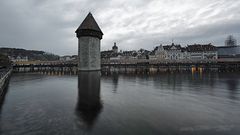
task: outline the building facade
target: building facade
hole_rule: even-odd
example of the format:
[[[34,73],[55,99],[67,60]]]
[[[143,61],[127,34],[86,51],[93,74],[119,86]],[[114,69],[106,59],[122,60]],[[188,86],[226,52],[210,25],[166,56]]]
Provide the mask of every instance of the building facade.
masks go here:
[[[217,49],[216,47],[210,44],[203,45],[199,44],[196,44],[192,45],[188,45],[186,48],[188,55],[188,59],[191,60],[216,60],[218,58],[218,54]]]
[[[189,45],[186,47],[182,47],[181,45],[172,43],[171,45],[160,45],[155,47],[154,50],[150,51],[143,49],[141,49],[137,51],[126,51],[117,53],[116,54],[114,50],[102,52],[102,59],[108,58],[108,59],[113,61],[122,60],[120,61],[127,60],[150,60],[160,62],[183,62],[204,61],[212,61],[218,59],[218,52],[217,47],[214,46],[210,44],[199,44]],[[114,49],[115,44],[112,48]],[[239,52],[240,52],[240,48],[239,47]],[[240,57],[240,53],[239,54]]]
[[[218,56],[220,58],[240,58],[240,46],[219,46],[218,48],[217,46]]]
[[[179,61],[184,59],[186,58],[185,54],[186,55],[185,49],[180,46],[182,45],[175,45],[173,42],[172,45],[163,46],[163,47],[166,52],[165,56],[166,55],[165,59],[168,60],[175,61]]]
[[[29,61],[28,56],[19,56],[13,57],[9,56],[9,59],[13,62],[24,62]]]
[[[153,51],[150,53],[149,58],[149,59],[154,60],[164,60],[166,57],[166,51],[165,51],[163,46],[161,45],[156,47],[155,47]]]

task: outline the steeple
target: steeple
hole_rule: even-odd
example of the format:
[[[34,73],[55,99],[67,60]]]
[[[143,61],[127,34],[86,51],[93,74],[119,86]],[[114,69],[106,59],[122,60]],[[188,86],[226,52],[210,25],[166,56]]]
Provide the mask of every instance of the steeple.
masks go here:
[[[174,39],[172,39],[172,47],[174,44]]]
[[[114,42],[114,47],[113,45],[112,49],[114,53],[118,53],[118,48],[116,44],[116,42]]]
[[[100,39],[102,39],[103,32],[101,30],[94,18],[90,12],[89,13],[78,28],[75,32],[77,37],[88,36],[96,37]]]
[[[113,48],[118,48],[116,44],[116,42],[114,42],[114,44]]]

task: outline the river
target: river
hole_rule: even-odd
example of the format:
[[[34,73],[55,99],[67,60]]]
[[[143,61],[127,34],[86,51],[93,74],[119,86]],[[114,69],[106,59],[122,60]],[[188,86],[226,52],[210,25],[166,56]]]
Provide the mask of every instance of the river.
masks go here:
[[[236,73],[229,73],[179,74],[137,75],[119,75],[115,74],[108,76],[102,76],[97,72],[91,73],[82,73],[75,75],[54,76],[38,74],[13,74],[10,81],[6,94],[1,98],[0,111],[0,135],[53,135],[77,135],[81,134],[100,135],[177,135],[197,135],[201,134],[208,135],[240,135],[240,74]]]

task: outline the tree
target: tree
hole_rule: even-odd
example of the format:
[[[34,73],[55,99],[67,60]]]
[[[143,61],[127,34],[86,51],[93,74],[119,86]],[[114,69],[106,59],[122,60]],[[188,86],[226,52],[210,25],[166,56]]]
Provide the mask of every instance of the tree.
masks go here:
[[[237,40],[231,35],[229,35],[225,41],[225,46],[236,46],[237,44]]]
[[[0,55],[0,68],[5,67],[7,67],[11,65],[11,63],[8,57],[8,56],[1,54]]]

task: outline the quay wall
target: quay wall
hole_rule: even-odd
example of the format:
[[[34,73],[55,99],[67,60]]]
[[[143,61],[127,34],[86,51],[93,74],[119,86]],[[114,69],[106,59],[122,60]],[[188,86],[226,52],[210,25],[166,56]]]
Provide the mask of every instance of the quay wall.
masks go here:
[[[0,96],[2,96],[7,85],[8,85],[12,71],[12,69],[9,69],[7,72],[2,75],[1,74],[0,83]]]

